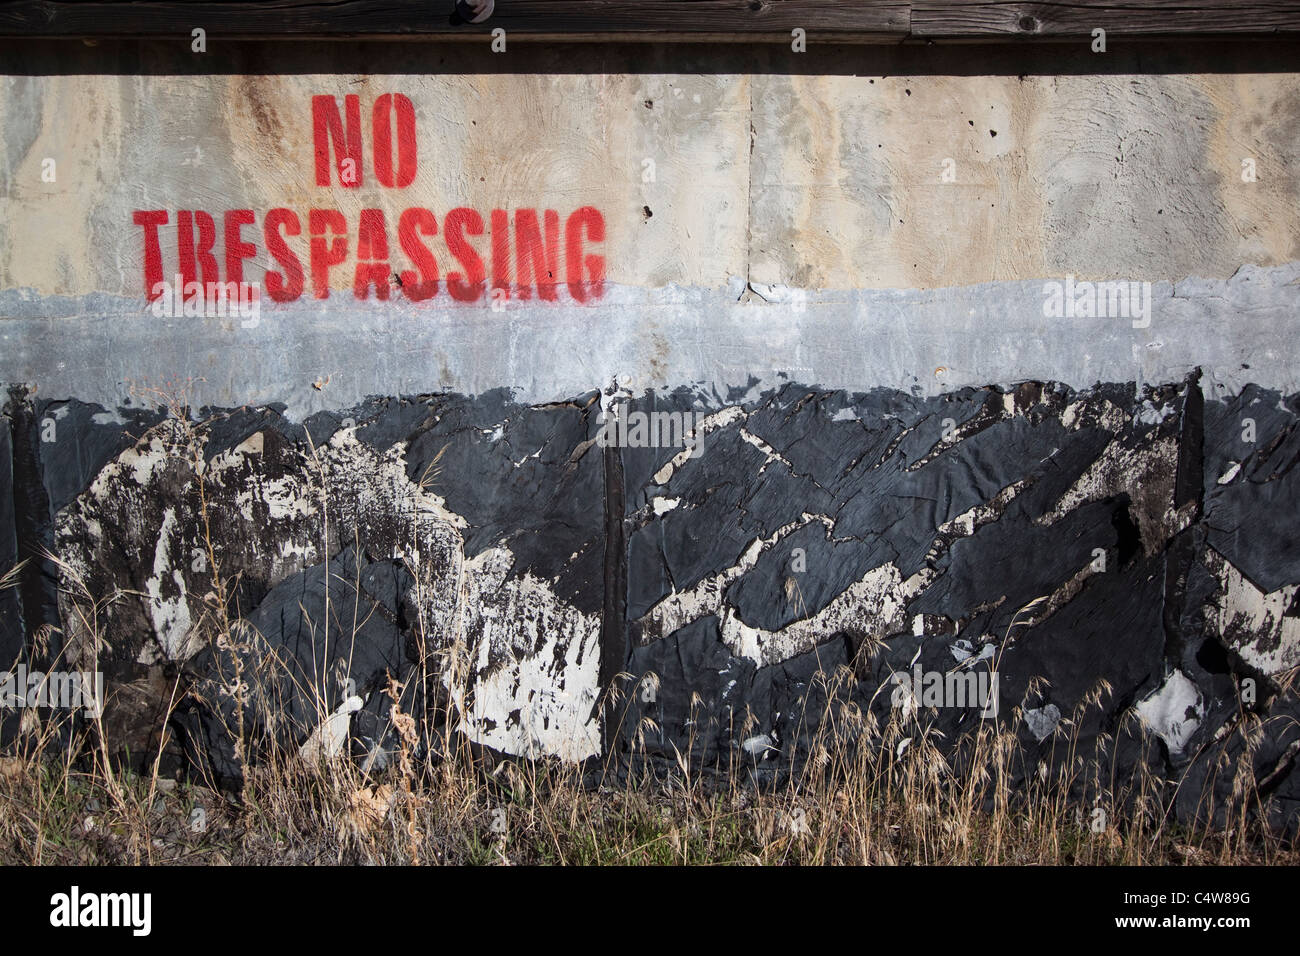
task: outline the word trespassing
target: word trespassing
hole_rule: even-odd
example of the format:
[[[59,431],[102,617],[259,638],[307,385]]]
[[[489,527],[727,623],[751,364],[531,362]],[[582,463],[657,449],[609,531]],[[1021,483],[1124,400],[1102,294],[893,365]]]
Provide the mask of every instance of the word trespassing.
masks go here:
[[[605,241],[605,221],[598,209],[584,205],[562,219],[556,210],[514,209],[513,222],[505,209],[492,209],[486,222],[478,210],[462,207],[451,209],[440,222],[431,209],[415,207],[402,210],[396,224],[396,244],[392,243],[389,223],[382,209],[362,209],[354,225],[337,209],[310,209],[305,218],[292,209],[273,208],[260,219],[262,246],[270,258],[262,285],[267,296],[274,302],[292,302],[303,296],[309,278],[314,298],[329,298],[332,271],[353,261],[350,280],[355,298],[388,300],[392,289],[413,302],[433,299],[444,285],[452,300],[468,303],[482,299],[491,283],[491,298],[555,301],[560,285],[580,304],[604,295],[605,256],[588,252],[588,245]],[[247,239],[244,230],[259,224],[253,209],[236,209],[223,212],[220,259],[215,215],[202,210],[177,210],[174,223],[168,210],[136,210],[132,220],[143,229],[144,285],[151,301],[160,295],[164,275],[179,274],[182,285],[243,283],[245,262],[259,254],[258,244]],[[175,259],[164,260],[164,227],[174,236]],[[427,239],[441,235],[442,267]],[[394,246],[400,246],[404,261],[393,263]]]

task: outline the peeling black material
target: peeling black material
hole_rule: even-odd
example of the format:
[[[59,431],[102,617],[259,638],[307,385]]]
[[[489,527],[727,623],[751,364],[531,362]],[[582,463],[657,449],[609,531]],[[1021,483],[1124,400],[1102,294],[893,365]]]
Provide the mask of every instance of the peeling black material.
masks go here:
[[[17,516],[13,488],[13,471],[9,417],[5,414],[0,416],[0,581],[13,571],[18,559],[18,545],[16,527]],[[20,657],[23,646],[23,623],[19,592],[14,587],[0,588],[0,666],[7,666]]]
[[[627,656],[627,622],[628,566],[624,530],[625,497],[623,460],[619,449],[611,446],[602,450],[605,483],[604,600],[601,625],[599,683],[601,694],[596,706],[603,709],[602,742],[604,752],[608,753],[615,744],[620,710],[610,691],[616,687],[616,677],[625,667]]]
[[[43,556],[53,546],[50,501],[42,481],[43,470],[39,446],[39,424],[35,410],[22,389],[11,389],[7,413],[11,428],[12,484],[14,527],[17,560],[26,562],[20,575],[18,588],[25,638],[29,646],[33,644],[36,632],[45,625],[58,623],[54,569]]]
[[[856,394],[791,384],[758,396],[682,388],[625,399],[629,410],[710,416],[699,457],[680,458],[682,447],[599,447],[600,393],[542,406],[519,405],[504,389],[472,398],[444,394],[381,398],[291,424],[278,406],[206,411],[205,458],[231,453],[260,432],[259,451],[240,466],[249,488],[304,478],[310,455],[346,430],[460,517],[466,558],[506,546],[515,557],[506,581],[538,581],[563,605],[599,620],[598,713],[603,754],[671,770],[680,752],[694,766],[774,780],[800,767],[821,728],[850,705],[889,720],[891,674],[914,667],[947,672],[967,657],[996,662],[1003,721],[1019,706],[1074,717],[1078,753],[1110,739],[1112,764],[1121,775],[1144,769],[1179,783],[1179,814],[1223,822],[1234,791],[1273,796],[1270,825],[1295,828],[1299,805],[1294,696],[1271,671],[1282,625],[1218,620],[1226,599],[1217,556],[1265,594],[1300,583],[1299,399],[1252,387],[1229,401],[1206,400],[1195,374],[1188,381],[1137,390],[1132,383],[1105,384],[1080,392],[1052,383],[968,389],[928,398],[888,389]],[[329,579],[321,562],[279,576],[272,559],[283,543],[261,532],[240,540],[230,516],[212,516],[218,543],[241,578],[229,609],[296,665],[299,680],[333,680],[344,659],[317,636],[325,603],[362,609],[351,675],[362,706],[349,718],[351,751],[361,760],[384,760],[393,746],[386,693],[390,678],[408,687],[402,708],[448,717],[436,674],[417,672],[423,652],[410,575],[392,548],[404,518],[369,512],[364,529],[332,529]],[[71,544],[87,545],[75,523],[115,513],[86,499],[85,489],[158,415],[139,411],[111,415],[71,400],[34,405],[18,394],[7,407],[9,431],[0,436],[0,570],[51,542],[51,518],[73,521]],[[113,727],[134,753],[159,733],[155,703],[172,669],[188,691],[174,720],[181,742],[175,759],[224,780],[241,774],[227,730],[239,712],[216,691],[225,672],[256,655],[211,646],[176,664],[140,664],[141,652],[157,642],[152,608],[129,600],[112,610],[110,674],[127,695]],[[1192,684],[1199,701],[1183,747],[1135,729],[1132,708],[1160,692],[1175,673]],[[111,517],[94,586],[141,593],[154,573],[152,562],[130,563],[126,514]],[[289,686],[275,685],[284,709],[249,705],[243,719],[300,745],[321,716]],[[920,714],[918,726],[940,731],[958,770],[978,711],[953,706]],[[54,616],[53,578],[34,561],[17,592],[28,633]],[[1220,759],[1240,755],[1236,723],[1247,710],[1264,722],[1266,742],[1251,757],[1252,786],[1238,787]],[[1070,757],[1060,735],[1039,740],[1021,720],[1019,780]],[[190,515],[179,485],[165,475],[132,519],[154,527],[169,507]],[[545,653],[559,694],[574,694],[560,644]],[[524,726],[526,700],[483,722],[487,731]],[[59,413],[56,447],[39,445],[40,416]],[[853,599],[859,584],[884,570],[888,593]],[[684,616],[663,618],[664,608],[698,591]],[[324,703],[342,707],[347,684],[334,681]],[[756,632],[760,638],[761,661],[739,645]],[[1253,702],[1239,698],[1245,680],[1260,690]]]

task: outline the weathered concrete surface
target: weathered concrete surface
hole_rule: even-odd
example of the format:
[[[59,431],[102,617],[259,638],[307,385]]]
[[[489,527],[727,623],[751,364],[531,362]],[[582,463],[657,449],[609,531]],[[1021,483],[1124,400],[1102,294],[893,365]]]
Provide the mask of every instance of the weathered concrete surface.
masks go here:
[[[1300,88],[1294,74],[1057,77],[859,76],[368,75],[357,79],[310,73],[290,76],[22,76],[6,78],[0,116],[7,132],[0,172],[6,228],[0,239],[0,286],[49,294],[141,295],[143,242],[130,214],[136,209],[339,208],[353,224],[362,208],[431,210],[595,206],[605,212],[607,276],[615,285],[724,287],[729,276],[807,289],[928,288],[1066,275],[1143,279],[1228,278],[1241,264],[1276,265],[1300,259],[1294,210],[1300,201],[1300,156],[1292,132],[1300,118]],[[361,96],[367,157],[360,189],[314,183],[311,96]],[[412,186],[385,190],[370,172],[369,107],[384,92],[403,92],[414,103],[421,165]],[[1242,159],[1256,161],[1257,182],[1242,182]],[[56,182],[40,178],[45,158],[56,161]],[[953,182],[943,181],[945,159],[952,159]]]
[[[368,76],[357,84],[337,75],[236,77],[8,77],[0,105],[0,121],[8,131],[0,181],[7,185],[0,212],[7,225],[0,240],[0,287],[30,289],[39,294],[142,294],[143,240],[131,212],[144,209],[203,209],[216,214],[239,207],[262,212],[279,206],[302,211],[323,205],[341,210],[354,227],[362,208],[381,208],[394,224],[402,208],[429,207],[441,220],[448,210],[529,207],[567,210],[591,204],[605,213],[608,233],[602,249],[611,282],[657,287],[670,283],[707,286],[744,271],[748,176],[749,92],[743,77]],[[316,94],[360,94],[366,134],[361,188],[316,186],[310,98]],[[414,183],[403,189],[384,189],[371,170],[370,106],[383,92],[403,92],[415,105],[420,165]],[[41,182],[43,159],[55,159],[57,182]],[[656,160],[656,182],[642,186],[645,158]],[[176,250],[164,245],[165,276],[175,272]],[[257,281],[265,250],[246,277]]]
[[[41,624],[58,624],[67,661],[108,673],[111,747],[138,755],[157,747],[172,684],[185,688],[169,761],[236,778],[235,727],[316,748],[339,725],[359,758],[382,761],[393,745],[390,682],[402,708],[502,752],[584,759],[647,744],[652,758],[691,748],[703,759],[788,769],[836,707],[820,682],[844,667],[842,698],[884,716],[892,671],[998,658],[1002,701],[1033,767],[1062,756],[1061,725],[1102,679],[1112,690],[1074,729],[1085,747],[1113,737],[1121,777],[1141,767],[1220,799],[1210,808],[1180,793],[1182,814],[1222,817],[1242,728],[1260,724],[1250,772],[1282,825],[1300,808],[1289,680],[1297,663],[1296,336],[1300,319],[1298,76],[1279,72],[1105,72],[1091,76],[756,72],[470,71],[463,50],[421,70],[410,52],[393,53],[392,75],[331,73],[332,51],[311,69],[189,76],[182,57],[153,53],[144,76],[20,70],[0,80],[0,382],[18,388],[7,407],[14,491],[0,487],[0,574],[19,533],[55,551],[65,570],[31,564],[19,593],[27,643]],[[351,280],[362,210],[431,209],[438,257],[450,209],[569,211],[591,205],[603,215],[603,290],[581,303],[563,282],[554,301],[529,298],[415,301],[404,284],[357,302]],[[270,265],[260,226],[270,208],[296,210],[304,232],[287,240],[306,264],[308,209],[338,209],[348,225],[349,258],[330,275],[329,297],[263,303],[259,317],[155,317],[145,300],[143,232],[132,211],[164,209],[163,275],[178,268],[177,211],[211,211],[223,276],[222,212],[252,210],[245,278],[262,282]],[[417,115],[419,174],[404,190],[377,186],[368,151],[360,189],[315,184],[311,96],[359,94],[364,115],[383,92],[408,95]],[[619,403],[633,410],[702,413],[700,457],[675,447],[600,447],[599,415]],[[1151,282],[1147,316],[1048,318],[1045,284],[1073,277]],[[660,683],[613,717],[597,703],[622,670]],[[959,708],[912,715],[955,741],[979,720]],[[174,392],[187,425],[160,413],[154,388]],[[392,232],[388,267],[411,267]],[[1010,642],[1011,616],[1040,599]],[[487,262],[492,235],[472,242]]]
[[[775,301],[765,302],[734,276],[730,290],[608,288],[600,304],[569,308],[536,302],[512,304],[503,315],[485,306],[428,313],[420,304],[333,301],[286,315],[266,307],[256,328],[244,329],[238,319],[141,318],[141,303],[98,297],[29,300],[17,293],[0,291],[0,309],[34,316],[0,322],[0,372],[14,382],[38,382],[44,394],[79,397],[110,407],[138,405],[130,385],[184,381],[195,405],[283,402],[293,420],[362,402],[370,395],[402,395],[442,389],[476,395],[509,383],[521,401],[551,403],[615,380],[637,391],[696,384],[727,396],[733,388],[753,394],[794,380],[834,388],[887,387],[934,396],[955,388],[1042,379],[1084,388],[1097,382],[1166,383],[1202,368],[1209,395],[1233,396],[1252,383],[1290,394],[1300,388],[1300,371],[1289,345],[1300,331],[1300,263],[1266,269],[1245,265],[1229,279],[1153,283],[1151,327],[1136,330],[1125,318],[1045,318],[1042,280],[929,290],[875,290],[809,294],[801,306],[789,301],[790,290],[764,290]]]
[[[764,77],[752,79],[756,136],[752,170],[753,236],[749,247],[750,281],[806,288],[929,288],[1061,275],[1178,280],[1188,276],[1227,278],[1243,263],[1278,264],[1300,259],[1300,236],[1294,211],[1300,201],[1300,158],[1292,132],[1300,122],[1300,85],[1294,75],[1179,76],[891,77]],[[1258,181],[1241,181],[1244,158],[1255,158]],[[945,161],[951,161],[952,182],[944,182]]]
[[[1294,72],[1018,76],[603,73],[461,73],[482,60],[455,48],[427,61],[433,73],[166,76],[20,75],[5,78],[0,117],[7,131],[0,169],[0,381],[40,383],[46,394],[118,406],[129,400],[127,383],[194,377],[198,403],[285,402],[293,418],[383,395],[518,388],[524,401],[555,401],[619,378],[640,388],[805,381],[836,388],[947,389],[1041,378],[1086,387],[1097,381],[1174,382],[1197,366],[1228,395],[1252,382],[1290,394],[1299,384],[1283,343],[1295,337],[1300,148],[1294,138],[1300,87]],[[350,291],[360,210],[382,209],[392,230],[402,208],[427,207],[442,221],[452,208],[570,210],[589,204],[603,213],[605,294],[580,306],[561,290],[558,301],[451,302],[448,298],[356,302]],[[257,328],[229,319],[157,319],[144,310],[144,232],[131,213],[155,208],[171,215],[161,234],[163,276],[177,271],[176,211],[199,208],[215,215],[217,261],[223,262],[223,211],[249,208],[257,221],[242,234],[258,248],[244,275],[260,282],[270,261],[260,229],[269,209],[288,208],[304,219],[302,235],[285,240],[306,262],[308,209],[338,208],[350,228],[348,261],[332,271],[330,298],[265,303]],[[1106,320],[1044,320],[1041,282],[1069,276],[1153,281],[1155,318],[1145,330]],[[367,143],[360,189],[315,185],[310,97],[358,93]],[[381,188],[371,170],[369,107],[384,91],[409,95],[416,114],[419,173],[406,189]],[[394,235],[388,238],[393,270],[408,266]],[[393,53],[394,69],[418,69],[418,56]],[[153,70],[194,68],[187,56],[152,65]],[[457,266],[433,237],[442,275]],[[1255,160],[1256,182],[1242,182],[1242,159]],[[56,181],[42,182],[44,160],[54,160]],[[487,234],[470,242],[488,259]]]

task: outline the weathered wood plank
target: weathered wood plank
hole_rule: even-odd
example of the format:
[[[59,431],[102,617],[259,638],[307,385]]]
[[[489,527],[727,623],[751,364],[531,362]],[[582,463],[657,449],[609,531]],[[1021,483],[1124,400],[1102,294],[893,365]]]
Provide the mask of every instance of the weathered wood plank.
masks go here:
[[[1095,27],[1123,37],[1300,36],[1300,4],[1290,0],[1073,0],[1069,2],[1035,2],[1031,0],[500,0],[490,21],[476,25],[452,23],[450,0],[267,0],[262,3],[93,0],[0,0],[0,37],[187,37],[196,26],[215,37],[477,37],[498,27],[522,39],[772,39],[788,37],[792,28],[803,27],[811,39],[856,42],[876,40],[1058,40],[1089,35]]]
[[[525,35],[614,34],[787,34],[795,27],[856,36],[905,36],[909,27],[910,0],[850,2],[843,0],[499,0],[490,21],[478,25],[451,24],[451,3],[414,0],[348,0],[332,3],[273,0],[262,3],[230,2],[204,3],[164,2],[67,2],[63,0],[12,0],[0,3],[0,36],[145,36],[188,35],[194,27],[202,27],[212,36],[253,36],[298,34],[328,37],[481,34],[497,27]]]
[[[1240,35],[1294,34],[1300,30],[1300,5],[1291,0],[1121,0],[1075,0],[1067,3],[1035,2],[1031,0],[915,0],[912,5],[911,32],[914,37],[930,39],[991,39],[1015,37],[1049,39],[1090,35],[1096,27],[1118,36]]]

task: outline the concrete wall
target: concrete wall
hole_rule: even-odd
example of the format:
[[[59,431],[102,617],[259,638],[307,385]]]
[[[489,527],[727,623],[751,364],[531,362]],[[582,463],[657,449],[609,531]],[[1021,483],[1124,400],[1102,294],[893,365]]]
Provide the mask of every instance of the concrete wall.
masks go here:
[[[1003,698],[1040,714],[1066,713],[1103,677],[1117,690],[1088,734],[1108,733],[1135,706],[1161,740],[1168,773],[1210,772],[1215,731],[1236,719],[1240,679],[1261,682],[1260,714],[1274,729],[1261,778],[1286,754],[1295,699],[1279,682],[1300,660],[1291,602],[1300,580],[1293,479],[1300,291],[1300,75],[1278,71],[1279,54],[1230,48],[1213,55],[1036,53],[1009,69],[1005,53],[896,51],[733,52],[516,48],[507,61],[470,48],[392,45],[362,68],[356,50],[240,47],[209,74],[187,53],[142,52],[128,45],[49,62],[16,49],[0,88],[0,381],[18,387],[8,409],[28,486],[15,512],[45,500],[24,545],[48,544],[66,564],[58,598],[52,569],[23,592],[27,629],[60,617],[73,657],[95,643],[74,618],[69,574],[95,596],[119,587],[143,595],[103,609],[124,735],[150,740],[152,687],[176,667],[198,688],[219,686],[231,663],[203,637],[212,537],[222,575],[240,574],[235,614],[308,665],[321,620],[295,607],[368,609],[363,655],[348,654],[360,704],[353,734],[382,751],[385,671],[407,672],[413,639],[466,644],[473,679],[410,706],[443,706],[475,740],[509,752],[588,757],[628,743],[595,704],[620,670],[661,675],[653,712],[665,754],[686,735],[690,695],[701,693],[716,729],[706,753],[794,754],[814,672],[848,666],[862,700],[915,659],[940,668],[998,643],[1020,606],[1045,597],[1004,668]],[[509,213],[507,287],[518,283],[517,209],[557,212],[555,301],[540,295],[415,301],[395,284],[360,301],[351,289],[363,210],[383,210],[393,273],[412,268],[396,224],[410,207],[432,210],[439,232],[427,240],[442,275],[465,266],[447,245],[448,214],[459,206],[482,214],[486,234],[469,238],[492,276],[492,209]],[[210,212],[221,279],[227,278],[222,214],[251,209],[245,279],[265,285],[267,212],[292,209],[303,233],[286,241],[309,273],[300,298],[262,304],[258,317],[157,317],[150,308],[142,211],[159,210],[162,276],[179,271],[178,212]],[[312,97],[358,95],[366,141],[359,188],[316,183]],[[414,107],[419,171],[405,189],[380,185],[371,158],[371,104],[384,93],[404,94]],[[617,408],[697,414],[698,458],[682,448],[602,448],[598,414]],[[1150,310],[1136,316],[1045,315],[1050,285],[1092,280],[1150,283]],[[307,234],[310,209],[341,211],[349,247],[324,299],[312,295]],[[178,719],[221,770],[220,708],[194,704]],[[157,389],[178,396],[208,423],[197,433],[160,419]],[[593,208],[605,232],[568,240],[571,215]],[[1051,676],[1048,699],[1024,697],[1034,676]],[[566,281],[572,256],[582,256],[578,302]],[[355,586],[333,598],[329,561]]]
[[[528,399],[553,400],[624,374],[639,375],[638,387],[790,377],[834,387],[949,387],[1039,377],[1070,382],[1170,379],[1199,364],[1235,391],[1246,380],[1292,391],[1288,362],[1235,376],[1255,333],[1275,337],[1290,299],[1253,303],[1249,327],[1230,329],[1198,306],[1238,288],[1196,282],[1227,283],[1242,265],[1284,269],[1261,280],[1285,288],[1298,253],[1296,130],[1300,100],[1294,73],[1215,73],[1001,76],[527,73],[463,74],[484,59],[458,47],[438,48],[436,74],[331,74],[328,46],[315,73],[286,75],[14,76],[3,99],[5,204],[0,266],[6,318],[106,323],[61,336],[64,367],[48,368],[40,335],[10,333],[4,377],[115,403],[127,378],[157,381],[205,346],[214,350],[199,399],[224,404],[275,400],[302,414],[379,395],[442,387],[473,394],[500,385],[523,388]],[[441,219],[455,207],[570,211],[589,204],[604,214],[606,292],[587,309],[524,303],[488,314],[441,298],[358,308],[349,291],[360,209],[386,212],[395,269],[407,268],[395,237],[400,210],[423,205]],[[164,273],[175,272],[177,210],[203,209],[216,216],[218,261],[222,258],[222,212],[250,208],[258,217],[244,237],[259,237],[267,210],[306,210],[337,207],[352,229],[348,261],[333,271],[334,294],[268,310],[265,327],[231,330],[230,323],[141,323],[144,243],[134,210],[169,210],[162,238]],[[1041,316],[1041,279],[1152,280],[1161,318],[1147,330],[1082,330]],[[360,95],[367,142],[360,189],[316,186],[310,97]],[[419,172],[405,190],[380,187],[370,168],[370,106],[384,91],[406,94],[417,112]],[[381,350],[343,347],[399,327],[410,352],[398,362]],[[561,56],[525,48],[510,54],[512,69],[555,68]],[[844,357],[845,337],[864,346],[888,332],[892,356]],[[476,341],[508,327],[514,350],[484,349]],[[422,58],[398,45],[383,61],[414,70]],[[796,314],[782,301],[789,289],[805,290],[808,310]],[[268,257],[261,241],[246,276],[257,281]],[[1242,159],[1255,160],[1258,181],[1242,183]],[[41,181],[44,160],[55,160],[57,181]],[[177,57],[173,70],[192,69],[194,57]],[[306,235],[288,242],[306,258]],[[433,239],[443,273],[450,258]],[[105,333],[125,347],[102,350]],[[949,158],[955,182],[941,181]]]

